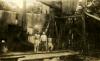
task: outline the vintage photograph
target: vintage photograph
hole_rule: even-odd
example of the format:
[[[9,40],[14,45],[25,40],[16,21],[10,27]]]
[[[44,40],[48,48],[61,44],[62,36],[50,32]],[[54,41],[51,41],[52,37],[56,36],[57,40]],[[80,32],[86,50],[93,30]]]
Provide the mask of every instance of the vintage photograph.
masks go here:
[[[0,0],[0,61],[100,61],[100,0]]]

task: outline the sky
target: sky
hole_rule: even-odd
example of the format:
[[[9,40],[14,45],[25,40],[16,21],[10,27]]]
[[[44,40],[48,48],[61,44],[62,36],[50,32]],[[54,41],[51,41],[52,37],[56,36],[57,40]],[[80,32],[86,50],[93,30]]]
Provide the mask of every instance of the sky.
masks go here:
[[[23,8],[23,5],[25,4],[23,4],[25,0],[2,0],[4,1],[9,5],[13,7],[14,8],[18,8],[16,7]],[[34,4],[35,3],[37,3],[36,0],[26,0],[26,6],[30,6]]]
[[[23,4],[24,6],[23,2],[26,1],[26,6],[37,5],[34,3],[38,3],[37,0],[1,0],[3,1],[7,2],[6,3],[14,8],[20,7],[18,8],[23,8]],[[53,0],[42,0],[44,1],[53,1]],[[55,0],[54,1],[58,1],[59,0]],[[78,0],[81,1],[83,0]],[[40,0],[40,1],[41,1],[41,0]]]

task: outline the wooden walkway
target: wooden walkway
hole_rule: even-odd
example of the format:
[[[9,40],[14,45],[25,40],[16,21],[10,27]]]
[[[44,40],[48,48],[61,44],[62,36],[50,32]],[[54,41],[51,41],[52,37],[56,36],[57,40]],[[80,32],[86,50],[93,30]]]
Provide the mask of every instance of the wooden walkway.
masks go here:
[[[30,60],[41,59],[52,58],[64,56],[77,55],[80,53],[76,52],[70,51],[72,52],[68,51],[63,51],[61,52],[50,52],[36,53],[29,52],[27,53],[16,53],[18,52],[14,53],[11,53],[5,54],[1,56],[0,55],[0,59],[4,59],[15,58],[16,60],[17,61]]]

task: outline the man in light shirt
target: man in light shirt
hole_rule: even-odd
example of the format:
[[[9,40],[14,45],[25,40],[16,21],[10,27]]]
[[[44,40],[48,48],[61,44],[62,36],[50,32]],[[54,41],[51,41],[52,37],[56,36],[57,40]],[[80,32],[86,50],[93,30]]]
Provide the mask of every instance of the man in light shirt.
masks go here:
[[[48,45],[47,43],[48,47],[48,51],[52,51],[54,46],[53,47],[52,38],[48,38]]]
[[[37,33],[35,35],[34,47],[34,52],[38,52],[39,51],[40,39],[40,35],[41,34]]]
[[[41,43],[42,51],[45,50],[47,50],[47,36],[44,31],[43,34],[41,36]]]

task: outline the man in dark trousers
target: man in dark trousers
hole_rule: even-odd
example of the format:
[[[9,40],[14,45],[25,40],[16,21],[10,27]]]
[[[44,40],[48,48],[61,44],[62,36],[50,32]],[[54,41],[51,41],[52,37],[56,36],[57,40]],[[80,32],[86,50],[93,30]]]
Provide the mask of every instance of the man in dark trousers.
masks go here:
[[[40,39],[41,39],[41,47],[42,51],[47,51],[47,36],[45,32],[43,32]]]

